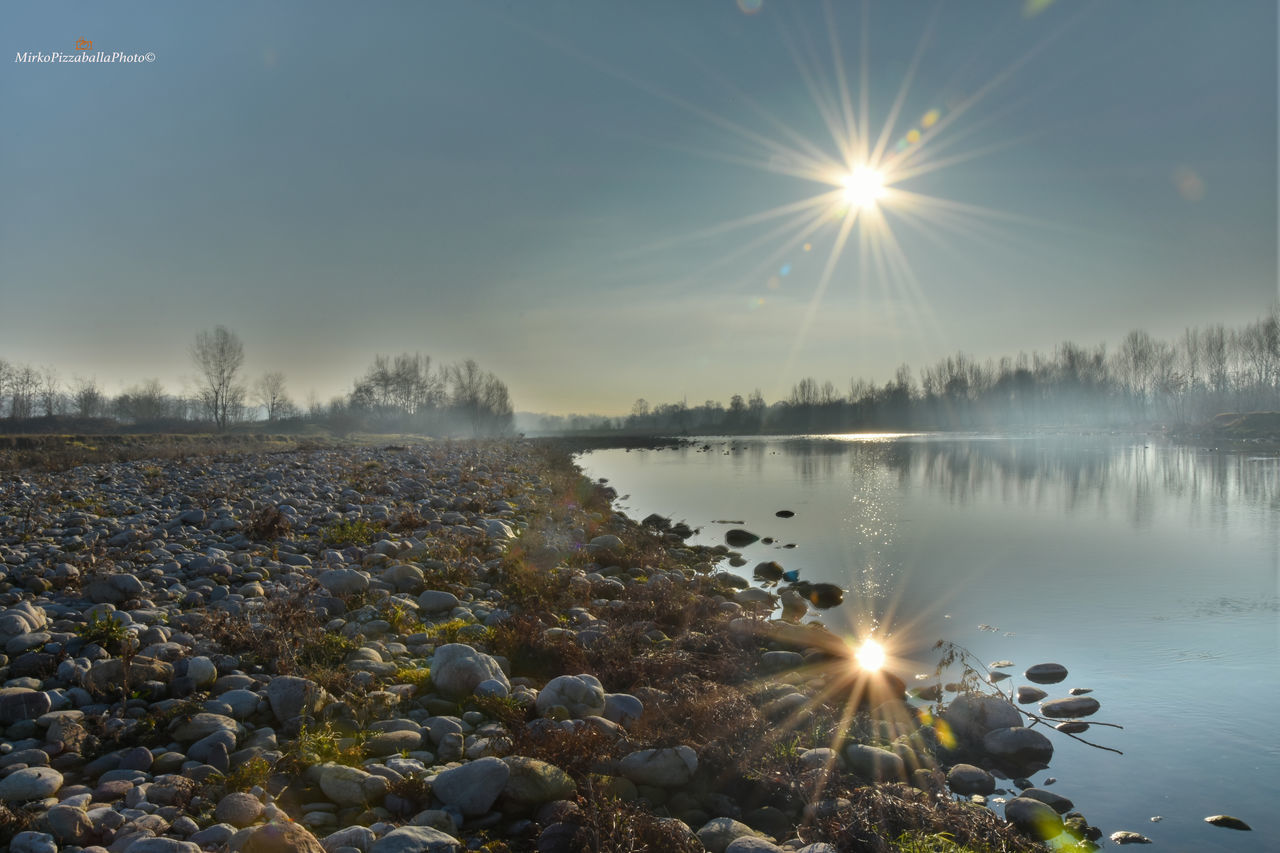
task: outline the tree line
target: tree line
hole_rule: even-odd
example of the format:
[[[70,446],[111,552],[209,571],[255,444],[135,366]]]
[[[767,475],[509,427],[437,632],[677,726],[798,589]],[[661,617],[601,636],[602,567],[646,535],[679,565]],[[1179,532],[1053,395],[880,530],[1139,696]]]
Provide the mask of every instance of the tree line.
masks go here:
[[[627,416],[574,415],[542,418],[539,431],[619,431],[666,434],[836,433],[866,431],[1011,429],[1049,426],[1116,427],[1185,426],[1203,424],[1221,412],[1280,410],[1280,308],[1273,306],[1264,316],[1237,329],[1218,324],[1186,329],[1177,339],[1161,340],[1140,329],[1129,332],[1112,352],[1104,344],[1088,347],[1067,341],[1048,352],[1032,352],[981,361],[960,351],[916,372],[904,364],[883,384],[855,376],[846,387],[808,377],[798,380],[786,398],[767,404],[759,391],[731,397],[727,406],[713,399],[696,406],[682,401],[652,405],[644,398],[637,400]]]
[[[376,357],[365,373],[354,381],[352,391],[322,403],[313,392],[303,406],[291,399],[284,372],[269,370],[250,382],[243,372],[244,346],[240,338],[224,326],[197,333],[188,354],[195,372],[194,389],[184,394],[171,394],[158,379],[147,379],[110,397],[93,378],[77,378],[65,383],[55,370],[0,360],[0,432],[44,431],[62,426],[78,432],[127,427],[145,431],[229,430],[247,422],[265,422],[277,431],[290,432],[317,425],[341,435],[359,431],[484,436],[504,435],[512,430],[513,410],[507,386],[491,372],[482,370],[474,360],[433,367],[430,356],[419,353]]]

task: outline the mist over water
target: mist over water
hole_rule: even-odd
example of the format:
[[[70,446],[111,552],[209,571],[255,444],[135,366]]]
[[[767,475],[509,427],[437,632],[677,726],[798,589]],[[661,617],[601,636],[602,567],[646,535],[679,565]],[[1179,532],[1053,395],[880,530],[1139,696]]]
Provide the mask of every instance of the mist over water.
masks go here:
[[[1170,446],[1132,438],[1088,436],[916,436],[706,439],[697,445],[659,451],[597,451],[580,458],[589,477],[607,477],[634,518],[656,511],[701,529],[695,541],[718,545],[731,525],[777,540],[742,548],[745,577],[757,561],[776,560],[806,580],[837,583],[848,591],[843,606],[816,615],[837,631],[875,635],[889,645],[894,667],[910,684],[936,666],[935,641],[950,640],[971,649],[981,661],[1013,660],[1011,684],[1026,684],[1021,674],[1031,664],[1055,660],[1070,669],[1068,680],[1046,689],[1054,699],[1073,687],[1092,688],[1103,708],[1093,719],[1123,725],[1123,730],[1094,727],[1086,737],[1126,753],[1116,756],[1051,733],[1057,753],[1047,774],[1106,835],[1123,828],[1144,833],[1169,850],[1263,850],[1280,843],[1280,828],[1266,794],[1280,770],[1280,751],[1265,722],[1280,700],[1280,456]],[[1231,813],[1254,826],[1249,836],[1209,826],[1204,816]],[[784,508],[797,514],[787,520],[774,514]]]

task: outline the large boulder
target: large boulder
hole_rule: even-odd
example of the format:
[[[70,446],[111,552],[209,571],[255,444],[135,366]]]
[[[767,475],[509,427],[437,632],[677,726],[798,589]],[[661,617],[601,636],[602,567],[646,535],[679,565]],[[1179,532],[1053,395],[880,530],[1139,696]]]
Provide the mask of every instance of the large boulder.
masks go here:
[[[494,658],[465,644],[452,643],[441,646],[436,651],[431,663],[431,679],[437,691],[449,698],[461,698],[471,694],[478,684],[491,680],[498,681],[509,690],[511,684]]]

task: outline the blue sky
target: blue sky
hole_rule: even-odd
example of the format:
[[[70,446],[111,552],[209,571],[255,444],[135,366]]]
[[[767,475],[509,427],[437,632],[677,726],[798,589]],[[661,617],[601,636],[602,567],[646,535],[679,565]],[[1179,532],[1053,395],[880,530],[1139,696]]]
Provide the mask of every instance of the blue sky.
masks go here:
[[[185,353],[196,331],[224,323],[245,341],[248,376],[281,369],[296,399],[344,393],[377,352],[425,351],[440,362],[472,357],[507,381],[518,409],[623,413],[633,400],[720,399],[759,388],[773,400],[806,374],[845,387],[855,375],[884,381],[903,360],[917,369],[959,348],[982,359],[1074,342],[1116,342],[1131,327],[1171,336],[1187,325],[1248,322],[1276,299],[1276,5],[1271,2],[1055,2],[1038,12],[1020,2],[864,3],[765,0],[749,15],[733,0],[630,3],[437,1],[420,3],[33,3],[5,7],[0,77],[7,127],[0,149],[0,359],[54,366],[64,378],[92,375],[111,391],[154,376],[177,392],[192,372]],[[914,156],[939,167],[887,187],[943,200],[896,214],[892,196],[875,210],[890,230],[876,232],[863,214],[822,283],[843,220],[834,216],[792,247],[777,228],[800,219],[782,217],[737,228],[716,227],[839,187],[768,169],[791,162],[775,147],[808,144],[840,159],[803,72],[838,98],[843,77],[855,117],[865,82],[871,142],[878,138],[916,55],[914,73],[886,142],[889,154],[934,111],[938,128]],[[73,53],[77,38],[93,39],[95,52],[155,53],[155,61],[128,64],[15,63],[20,51]],[[881,266],[858,234],[897,241]]]

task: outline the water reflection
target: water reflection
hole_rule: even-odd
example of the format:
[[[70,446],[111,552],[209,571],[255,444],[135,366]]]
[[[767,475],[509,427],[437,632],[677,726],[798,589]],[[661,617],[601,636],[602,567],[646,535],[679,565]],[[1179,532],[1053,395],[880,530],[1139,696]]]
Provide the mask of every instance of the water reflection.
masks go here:
[[[893,473],[902,487],[922,487],[957,504],[991,500],[1070,513],[1092,511],[1126,519],[1137,528],[1149,527],[1157,513],[1173,498],[1186,505],[1195,523],[1223,525],[1237,508],[1280,510],[1280,456],[1224,453],[1196,448],[1083,438],[993,438],[947,439],[920,436],[868,442],[856,439],[792,439],[774,442],[739,443],[731,453],[737,458],[754,460],[753,469],[763,464],[764,455],[772,448],[788,457],[795,477],[805,483],[825,481],[845,472],[865,476],[875,467]]]

